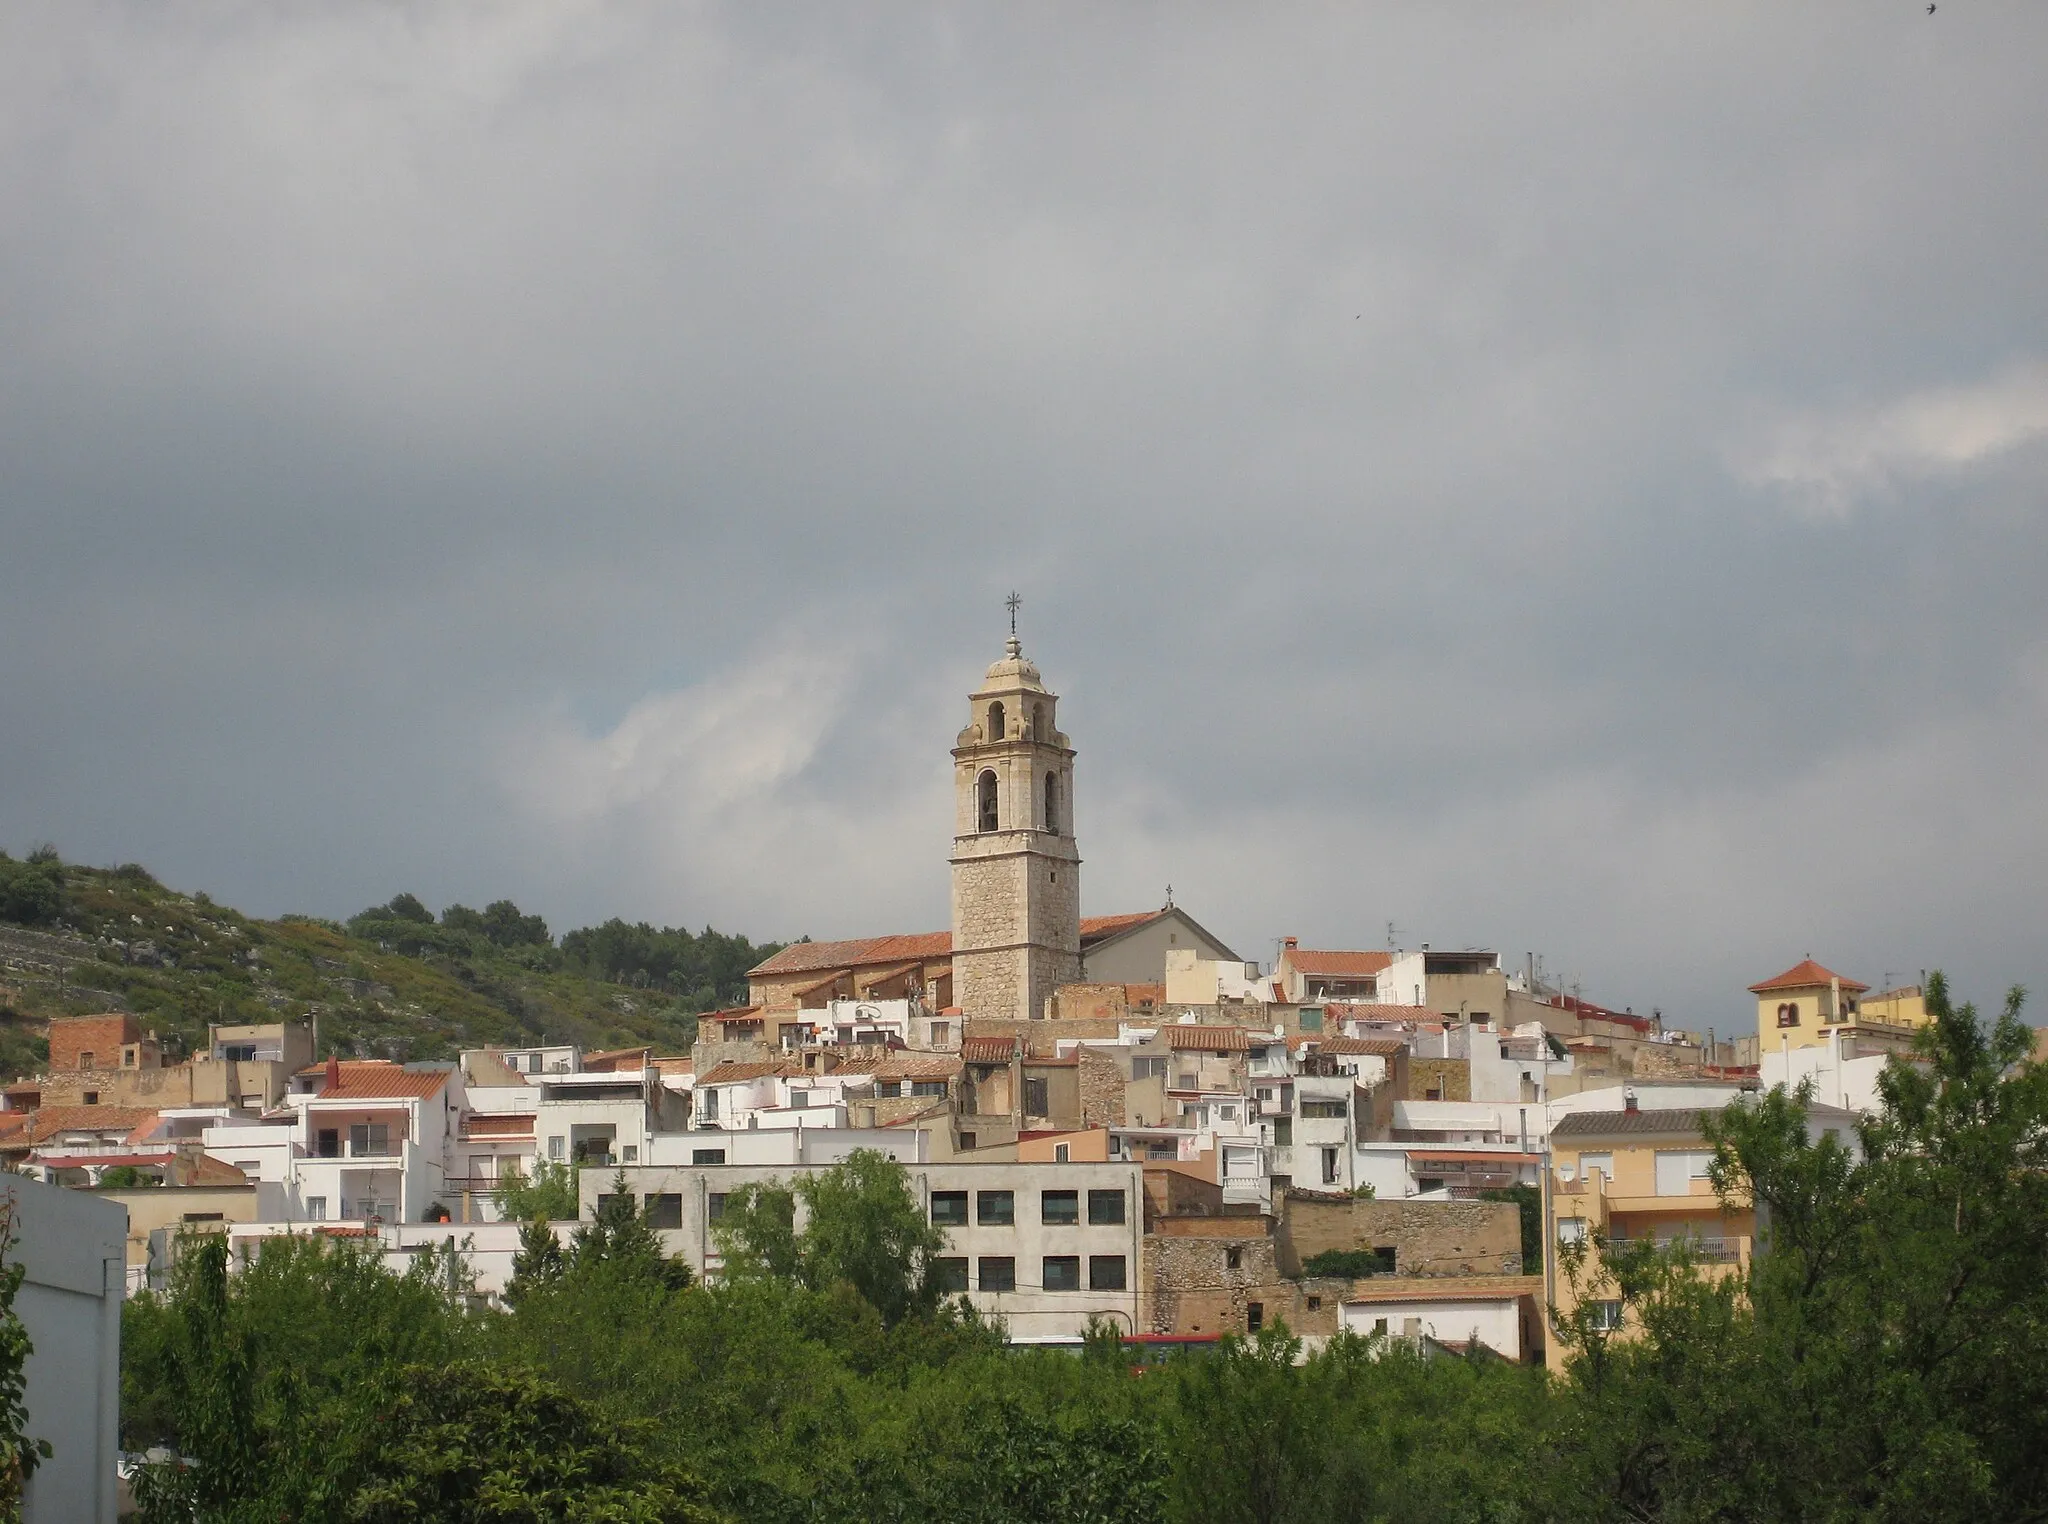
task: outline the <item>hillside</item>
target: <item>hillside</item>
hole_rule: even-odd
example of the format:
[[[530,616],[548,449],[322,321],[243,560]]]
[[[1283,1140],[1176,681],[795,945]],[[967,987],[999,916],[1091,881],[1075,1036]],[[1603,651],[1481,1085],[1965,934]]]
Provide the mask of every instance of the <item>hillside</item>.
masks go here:
[[[128,1009],[160,1035],[168,1062],[205,1043],[207,1024],[315,1017],[323,1054],[442,1060],[467,1047],[570,1041],[594,1049],[650,1043],[666,1053],[688,1051],[699,1013],[745,999],[745,970],[777,948],[740,937],[613,922],[552,938],[543,922],[503,900],[479,911],[451,905],[437,918],[409,894],[353,917],[346,925],[294,915],[267,922],[164,886],[139,864],[104,870],[71,865],[44,848],[24,863],[0,855],[0,1076],[38,1073],[48,1054],[43,1025],[53,1016]]]

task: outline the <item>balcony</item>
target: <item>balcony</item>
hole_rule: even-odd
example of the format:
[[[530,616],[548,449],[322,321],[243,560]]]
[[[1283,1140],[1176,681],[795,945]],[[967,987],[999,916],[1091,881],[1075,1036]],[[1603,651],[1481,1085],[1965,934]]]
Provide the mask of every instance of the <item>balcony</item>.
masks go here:
[[[1609,1237],[1606,1241],[1609,1251],[1618,1254],[1649,1244],[1661,1250],[1682,1244],[1688,1248],[1694,1261],[1705,1264],[1735,1264],[1741,1262],[1745,1240],[1735,1237],[1674,1237],[1662,1240],[1649,1235]]]

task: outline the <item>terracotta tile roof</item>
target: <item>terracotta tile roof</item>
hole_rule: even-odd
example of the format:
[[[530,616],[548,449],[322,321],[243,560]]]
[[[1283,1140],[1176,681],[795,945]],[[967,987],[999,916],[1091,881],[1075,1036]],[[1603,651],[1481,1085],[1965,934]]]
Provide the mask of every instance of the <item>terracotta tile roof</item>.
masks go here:
[[[751,1081],[759,1078],[794,1075],[800,1072],[795,1066],[780,1060],[763,1061],[729,1061],[720,1063],[698,1080],[698,1088]]]
[[[1702,1119],[1707,1113],[1693,1107],[1642,1109],[1634,1112],[1605,1110],[1576,1112],[1560,1118],[1551,1125],[1551,1138],[1591,1137],[1598,1138],[1631,1135],[1675,1135],[1703,1137]]]
[[[1382,1003],[1344,1003],[1326,1004],[1323,1008],[1325,1016],[1343,1020],[1417,1022],[1422,1021],[1440,1021],[1439,1015],[1426,1007],[1394,1005]]]
[[[1859,993],[1867,991],[1868,985],[1844,976],[1838,976],[1809,957],[1774,978],[1749,986],[1751,993],[1763,994],[1777,991],[1813,987],[1828,987],[1838,978],[1844,990]]]
[[[952,957],[952,933],[948,931],[829,941],[792,943],[748,971],[750,979],[819,971],[934,962]],[[1165,909],[1140,913],[1080,918],[1079,928],[1083,946],[1141,926],[1168,913]]]
[[[1316,1051],[1330,1054],[1392,1057],[1407,1050],[1407,1044],[1395,1038],[1363,1038],[1338,1035],[1311,1040]]]
[[[751,978],[880,964],[889,964],[949,958],[952,950],[951,932],[894,935],[837,941],[801,942],[789,945],[748,971]]]
[[[1176,1051],[1247,1052],[1251,1044],[1249,1035],[1243,1028],[1233,1027],[1173,1024],[1163,1028],[1171,1049]],[[1262,1040],[1271,1040],[1261,1033]]]
[[[33,1144],[40,1144],[59,1133],[69,1131],[121,1131],[128,1142],[140,1142],[157,1126],[158,1112],[153,1109],[110,1106],[63,1105],[43,1108],[27,1115],[29,1124],[26,1137]]]
[[[690,1057],[656,1057],[652,1062],[657,1071],[665,1076],[686,1076],[694,1073],[694,1059]]]
[[[531,1113],[509,1114],[471,1114],[463,1119],[462,1136],[468,1139],[533,1137],[535,1132],[535,1116]]]
[[[643,1045],[619,1050],[609,1050],[585,1054],[583,1061],[585,1072],[606,1072],[606,1068],[626,1059],[639,1058],[643,1064],[651,1057],[651,1047]]]
[[[968,1037],[962,1041],[960,1056],[964,1063],[1008,1063],[1018,1055],[1018,1039],[1013,1035]]]
[[[1082,917],[1080,923],[1080,934],[1084,946],[1091,942],[1105,940],[1159,919],[1169,913],[1168,907],[1146,912],[1096,917]]]
[[[337,1100],[374,1100],[424,1098],[440,1093],[450,1077],[449,1070],[413,1070],[394,1064],[342,1063],[339,1083],[325,1087],[315,1099],[322,1101]]]
[[[1296,948],[1284,951],[1283,956],[1291,970],[1302,973],[1338,977],[1372,977],[1385,970],[1393,960],[1392,954],[1384,951],[1358,950],[1324,950]]]
[[[762,1006],[747,1006],[704,1013],[699,1018],[700,1022],[759,1022],[762,1018]]]

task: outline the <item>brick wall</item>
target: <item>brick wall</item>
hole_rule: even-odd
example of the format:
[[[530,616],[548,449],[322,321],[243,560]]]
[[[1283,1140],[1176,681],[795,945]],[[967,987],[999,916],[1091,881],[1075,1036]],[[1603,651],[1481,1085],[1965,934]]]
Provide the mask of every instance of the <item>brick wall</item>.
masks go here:
[[[101,1015],[51,1019],[49,1033],[50,1066],[53,1072],[83,1068],[119,1068],[121,1046],[141,1040],[139,1024],[133,1014],[113,1013]],[[91,1055],[91,1063],[81,1063],[82,1055]]]
[[[1302,1264],[1322,1251],[1395,1248],[1397,1273],[1410,1277],[1521,1274],[1520,1211],[1513,1202],[1469,1201],[1366,1201],[1287,1192],[1277,1238],[1281,1262],[1290,1273],[1299,1274]]]

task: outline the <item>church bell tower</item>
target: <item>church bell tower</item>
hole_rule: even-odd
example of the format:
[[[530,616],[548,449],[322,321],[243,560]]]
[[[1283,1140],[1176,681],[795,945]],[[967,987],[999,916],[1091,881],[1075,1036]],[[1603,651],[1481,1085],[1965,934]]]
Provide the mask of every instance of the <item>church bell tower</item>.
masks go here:
[[[1073,830],[1073,750],[1056,726],[1057,697],[1045,687],[1037,667],[1023,656],[1015,628],[1016,598],[1011,596],[1012,629],[1004,657],[989,668],[982,687],[971,696],[971,715],[954,746],[956,807],[952,870],[953,991],[955,1000],[968,1018],[1042,1018],[1055,987],[1080,979],[1079,858]]]

